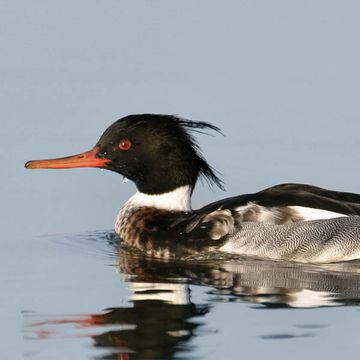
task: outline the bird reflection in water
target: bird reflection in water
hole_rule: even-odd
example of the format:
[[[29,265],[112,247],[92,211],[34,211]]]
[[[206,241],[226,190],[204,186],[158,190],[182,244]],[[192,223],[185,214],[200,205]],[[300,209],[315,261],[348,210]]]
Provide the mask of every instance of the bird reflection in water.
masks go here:
[[[115,353],[106,355],[105,359],[167,359],[174,358],[175,353],[181,351],[182,347],[194,334],[195,329],[200,325],[195,321],[190,321],[193,317],[205,315],[208,310],[208,306],[195,305],[191,303],[185,304],[175,304],[160,300],[151,300],[151,295],[149,295],[149,300],[145,300],[146,296],[141,295],[142,300],[134,300],[134,307],[130,308],[118,308],[110,309],[104,314],[94,316],[100,317],[104,325],[109,324],[113,325],[118,324],[132,324],[133,328],[124,329],[106,332],[93,336],[94,346],[117,349]],[[187,346],[185,350],[190,350]]]
[[[264,309],[277,307],[298,308],[310,308],[330,306],[360,305],[360,272],[359,262],[353,262],[322,265],[300,264],[259,260],[247,258],[237,259],[212,259],[182,262],[169,262],[144,258],[118,246],[116,250],[116,268],[133,293],[130,299],[133,307],[123,307],[111,308],[97,314],[58,318],[47,318],[43,321],[37,321],[40,317],[32,315],[28,320],[27,333],[31,333],[33,337],[45,339],[57,336],[53,329],[59,324],[70,324],[94,330],[91,334],[81,335],[91,337],[94,347],[104,349],[106,353],[97,358],[102,359],[180,359],[186,352],[186,359],[191,349],[189,340],[201,333],[201,327],[206,321],[206,315],[217,302],[234,301],[256,303]],[[199,285],[210,287],[210,300],[205,304],[196,304],[191,301],[190,292],[191,285]]]

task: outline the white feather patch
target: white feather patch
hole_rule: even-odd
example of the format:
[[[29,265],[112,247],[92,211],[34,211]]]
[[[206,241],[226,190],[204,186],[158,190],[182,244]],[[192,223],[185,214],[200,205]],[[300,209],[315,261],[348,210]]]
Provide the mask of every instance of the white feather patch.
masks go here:
[[[178,188],[170,192],[162,194],[152,195],[142,193],[138,191],[126,202],[125,206],[138,207],[154,207],[158,209],[173,211],[187,211],[191,210],[191,190],[190,186],[186,185]]]
[[[131,297],[131,300],[135,301],[154,300],[158,300],[166,302],[172,304],[180,305],[189,304],[190,300],[189,288],[187,284],[156,283],[134,282],[128,284],[130,288],[134,293]]]
[[[347,216],[343,214],[325,210],[307,207],[295,206],[287,206],[290,208],[296,211],[305,221],[312,220],[328,219]]]
[[[290,293],[288,297],[289,298],[287,304],[292,307],[297,308],[313,308],[323,306],[337,306],[341,303],[334,302],[334,298],[330,292],[322,291],[315,291],[304,289],[297,292]]]

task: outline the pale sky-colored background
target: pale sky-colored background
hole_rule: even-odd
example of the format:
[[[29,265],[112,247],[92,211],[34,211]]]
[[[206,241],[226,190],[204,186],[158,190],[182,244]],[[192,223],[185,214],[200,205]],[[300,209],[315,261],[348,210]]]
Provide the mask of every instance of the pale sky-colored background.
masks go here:
[[[360,192],[358,167],[360,73],[359,20],[360,4],[356,1],[228,1],[221,3],[217,1],[110,1],[1,1],[1,117],[3,184],[7,214],[13,218],[21,210],[24,215],[36,213],[30,224],[23,223],[28,232],[38,233],[111,227],[119,206],[135,190],[131,184],[121,185],[118,175],[92,169],[55,172],[23,170],[23,162],[29,159],[66,155],[91,148],[105,128],[116,119],[130,113],[152,112],[177,114],[193,119],[213,122],[221,127],[226,137],[201,137],[200,142],[208,159],[223,175],[229,195],[254,191],[284,181],[305,182],[344,190]],[[199,206],[226,194],[208,192],[202,187],[195,195],[194,206]]]
[[[360,67],[360,3],[356,1],[311,0],[297,1],[280,0],[216,1],[212,0],[184,1],[156,0],[131,1],[107,0],[19,1],[1,0],[0,5],[0,159],[2,166],[0,207],[4,229],[2,258],[3,274],[8,274],[11,267],[19,272],[15,278],[21,286],[19,264],[33,249],[31,239],[40,235],[112,228],[118,208],[135,191],[132,183],[121,184],[121,178],[113,173],[91,169],[60,171],[29,171],[22,168],[26,160],[68,155],[90,149],[107,126],[117,119],[128,114],[148,112],[176,114],[192,119],[212,122],[221,127],[226,137],[200,137],[200,143],[209,162],[224,176],[227,192],[211,191],[201,185],[195,193],[193,205],[197,207],[219,198],[258,190],[282,182],[303,182],[341,190],[359,192]],[[20,256],[14,261],[14,253]]]

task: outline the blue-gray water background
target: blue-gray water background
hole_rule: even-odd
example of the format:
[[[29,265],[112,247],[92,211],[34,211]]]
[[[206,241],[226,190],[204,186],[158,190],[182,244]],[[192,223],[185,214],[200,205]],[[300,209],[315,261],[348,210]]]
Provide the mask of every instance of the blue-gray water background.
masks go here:
[[[213,192],[200,184],[194,195],[193,206],[198,207],[218,198],[258,190],[281,182],[303,182],[346,191],[359,192],[360,69],[359,23],[360,5],[358,1],[210,1],[82,1],[15,1],[1,0],[0,5],[0,54],[1,216],[2,222],[0,336],[2,358],[69,359],[88,359],[94,351],[78,339],[33,341],[26,336],[28,313],[51,314],[81,314],[101,311],[106,308],[126,305],[131,292],[113,268],[101,244],[75,246],[61,234],[79,234],[93,230],[111,229],[119,207],[135,191],[132,183],[122,184],[119,176],[113,173],[91,169],[60,171],[27,171],[22,167],[26,160],[67,155],[90,149],[107,126],[119,117],[132,113],[148,112],[177,114],[188,118],[212,122],[222,128],[226,138],[201,136],[200,143],[209,162],[222,174],[226,184],[226,193]],[[268,356],[300,358],[320,355],[336,359],[345,346],[352,357],[358,349],[357,342],[359,309],[355,307],[296,310],[257,311],[245,302],[241,304],[217,304],[211,313],[202,320],[206,322],[204,332],[192,340],[193,350],[186,353],[206,359],[235,358],[238,352],[248,359]],[[319,336],[266,341],[259,336],[270,332],[291,334],[294,326],[311,319],[313,324],[327,324]],[[192,290],[193,301],[207,302],[207,288],[195,286]]]

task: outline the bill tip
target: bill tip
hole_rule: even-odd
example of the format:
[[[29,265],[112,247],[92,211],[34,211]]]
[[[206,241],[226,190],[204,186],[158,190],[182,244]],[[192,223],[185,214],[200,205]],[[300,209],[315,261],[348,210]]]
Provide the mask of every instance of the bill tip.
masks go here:
[[[31,169],[31,165],[32,161],[27,161],[24,166],[26,167],[24,168]]]

